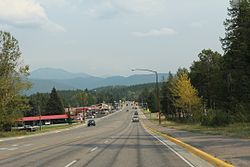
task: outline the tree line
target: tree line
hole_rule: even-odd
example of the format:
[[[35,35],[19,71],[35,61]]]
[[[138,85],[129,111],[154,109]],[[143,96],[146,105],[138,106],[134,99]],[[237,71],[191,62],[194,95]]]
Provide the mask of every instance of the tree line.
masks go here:
[[[79,107],[90,106],[96,103],[96,99],[87,89],[83,90],[61,90],[57,91],[54,87],[49,95],[49,93],[37,93],[29,96],[28,98],[31,109],[23,112],[23,115],[26,116],[48,115],[52,115],[63,114],[65,113],[65,108],[75,107]]]
[[[145,84],[129,86],[111,86],[103,87],[92,90],[84,89],[86,90],[56,90],[54,87],[50,93],[38,93],[31,95],[27,98],[29,105],[31,108],[27,110],[22,112],[24,116],[50,115],[63,114],[64,112],[63,108],[76,107],[80,107],[89,106],[100,103],[108,103],[113,104],[116,102],[130,100],[132,101],[137,100],[140,98],[139,96],[144,89],[153,90],[153,83],[148,83],[150,84]]]
[[[224,125],[235,122],[250,122],[250,38],[250,2],[246,0],[242,0],[237,3],[230,1],[230,7],[228,11],[229,18],[224,22],[225,28],[225,37],[220,39],[224,53],[224,55],[210,49],[203,49],[198,56],[199,59],[192,64],[189,71],[186,69],[179,69],[176,75],[172,75],[170,72],[169,78],[162,84],[161,93],[161,109],[167,118],[178,121],[200,122],[205,125],[217,126]],[[152,112],[156,110],[156,105],[155,98],[148,98]]]

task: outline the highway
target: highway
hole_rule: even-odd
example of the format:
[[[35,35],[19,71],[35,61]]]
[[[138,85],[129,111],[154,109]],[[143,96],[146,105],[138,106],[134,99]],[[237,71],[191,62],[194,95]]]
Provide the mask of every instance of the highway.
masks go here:
[[[120,111],[100,120],[97,120],[97,125],[94,127],[89,127],[83,126],[65,131],[57,131],[53,133],[43,135],[24,138],[20,137],[13,140],[0,141],[0,166],[3,167],[84,167],[149,167],[155,166],[160,167],[176,167],[211,166],[202,160],[174,145],[168,144],[156,136],[152,135],[145,130],[141,122],[132,122],[131,119],[133,112],[132,108],[129,106]],[[125,112],[128,108],[129,112]]]

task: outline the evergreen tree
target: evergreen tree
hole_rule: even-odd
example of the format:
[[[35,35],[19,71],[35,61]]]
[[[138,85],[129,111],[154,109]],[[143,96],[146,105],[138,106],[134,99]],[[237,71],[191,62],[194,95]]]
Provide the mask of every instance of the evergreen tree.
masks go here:
[[[156,112],[157,110],[157,105],[156,96],[154,92],[152,91],[151,91],[148,96],[146,101],[148,105],[149,110],[152,112]]]
[[[53,88],[51,92],[50,97],[47,103],[46,108],[45,114],[48,115],[54,115],[63,114],[65,113],[62,101],[55,88]]]
[[[225,20],[225,27],[226,31],[225,38],[221,39],[223,48],[225,52],[224,61],[224,68],[225,92],[225,106],[229,111],[233,111],[237,112],[240,108],[246,111],[250,106],[249,102],[250,100],[250,4],[249,0],[239,0],[239,3],[235,3],[234,1],[231,1],[231,8],[228,10],[230,18]]]
[[[216,106],[220,106],[221,100],[219,97],[221,96],[223,87],[222,86],[223,81],[222,80],[222,75],[221,71],[222,67],[222,55],[217,52],[215,52],[210,49],[205,49],[198,55],[199,59],[198,61],[194,61],[191,67],[190,68],[190,77],[192,85],[198,90],[200,96],[204,98],[202,99],[206,102],[205,103],[208,108],[215,108]]]
[[[147,103],[147,98],[149,95],[149,90],[146,88],[144,88],[142,92],[140,94],[137,101],[142,104],[145,105],[145,103]],[[145,107],[147,106],[143,106]]]
[[[40,115],[41,112],[41,115],[45,115],[47,114],[46,112],[46,108],[48,101],[49,97],[50,97],[49,93],[38,93],[31,95],[29,98],[31,104],[32,110],[36,110],[32,113],[36,114],[32,116],[35,116]]]
[[[174,116],[175,109],[173,103],[172,97],[170,89],[171,83],[173,79],[173,75],[169,72],[169,76],[167,80],[168,81],[166,81],[162,83],[161,96],[161,108],[162,112],[165,116],[172,117]]]

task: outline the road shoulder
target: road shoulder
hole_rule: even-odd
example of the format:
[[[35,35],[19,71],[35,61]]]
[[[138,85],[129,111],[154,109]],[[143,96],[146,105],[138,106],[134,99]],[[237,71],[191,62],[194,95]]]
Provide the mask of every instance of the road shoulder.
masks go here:
[[[248,167],[250,163],[250,141],[246,139],[242,139],[226,137],[222,136],[214,135],[208,135],[190,132],[172,129],[155,124],[150,121],[144,116],[142,112],[141,111],[143,123],[147,126],[158,131],[159,132],[168,135],[186,143],[213,156],[218,158],[229,163],[231,163],[236,166]]]

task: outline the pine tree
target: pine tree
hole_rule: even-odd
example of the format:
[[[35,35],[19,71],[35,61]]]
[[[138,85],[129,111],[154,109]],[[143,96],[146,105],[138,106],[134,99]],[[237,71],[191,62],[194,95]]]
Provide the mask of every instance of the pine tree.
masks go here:
[[[50,97],[47,103],[45,114],[48,115],[54,115],[63,114],[65,113],[62,101],[55,88],[53,88],[51,92]]]
[[[202,96],[204,101],[206,102],[206,106],[209,108],[214,108],[220,104],[220,100],[219,97],[222,92],[221,91],[221,86],[223,82],[222,79],[222,75],[221,71],[222,67],[222,55],[217,52],[215,52],[210,49],[205,49],[198,55],[199,59],[198,61],[194,61],[191,67],[190,68],[190,77],[192,85],[199,91],[199,96]]]
[[[170,90],[171,88],[171,84],[173,80],[173,76],[169,71],[169,75],[167,81],[166,81],[162,83],[161,96],[161,105],[162,109],[161,107],[162,112],[165,116],[172,117],[174,116],[175,108],[173,102],[173,98]]]
[[[246,109],[250,107],[249,103],[250,99],[250,4],[249,0],[241,0],[236,5],[234,1],[231,1],[231,7],[232,8],[228,9],[230,18],[225,20],[225,27],[226,31],[225,38],[222,39],[222,45],[225,52],[224,61],[224,80],[226,81],[225,85],[226,89],[225,93],[226,105],[229,110],[234,111],[238,110],[237,107],[239,105]]]
[[[157,110],[157,105],[156,96],[154,91],[151,91],[148,96],[146,102],[147,100],[148,107],[151,112],[156,112]]]

